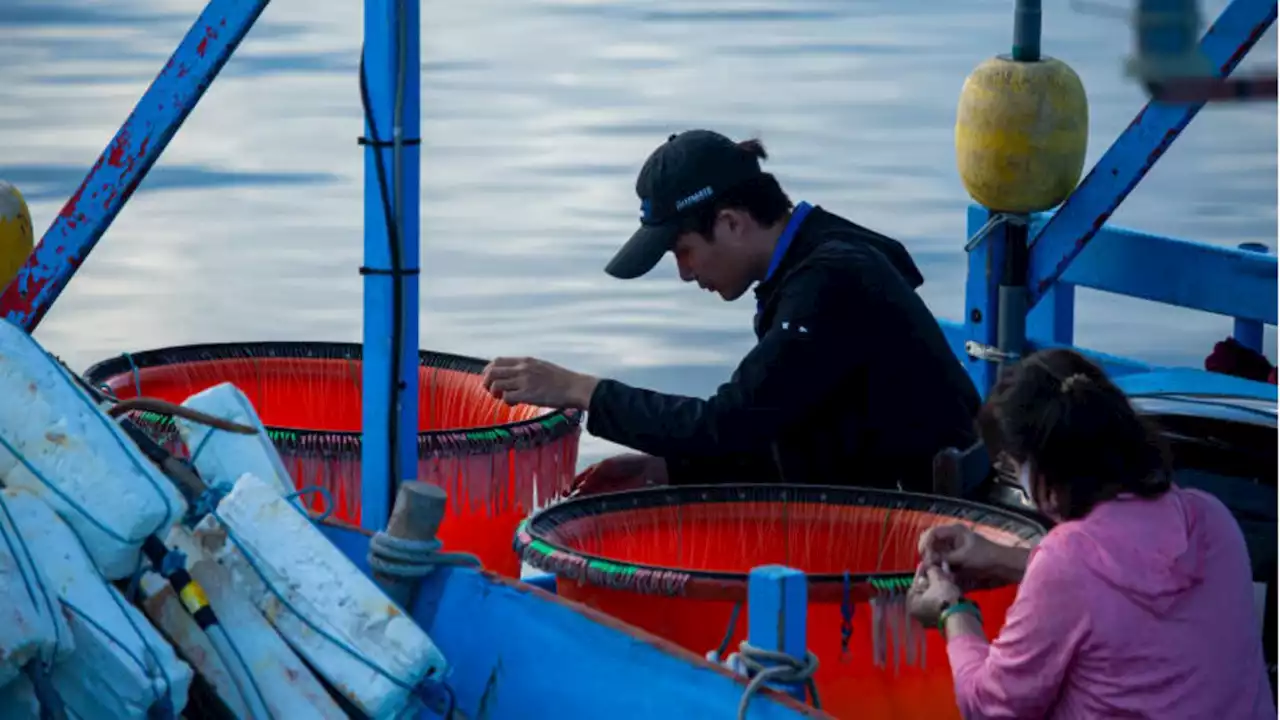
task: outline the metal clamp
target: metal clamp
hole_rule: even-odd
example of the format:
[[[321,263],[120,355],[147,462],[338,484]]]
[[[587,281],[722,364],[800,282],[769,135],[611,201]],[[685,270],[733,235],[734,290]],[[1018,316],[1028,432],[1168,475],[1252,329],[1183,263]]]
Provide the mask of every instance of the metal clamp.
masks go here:
[[[1024,226],[1028,224],[1028,219],[1026,215],[1005,213],[994,213],[988,220],[965,244],[965,252],[970,252],[975,248],[992,232],[998,227],[1003,224],[1019,226]]]
[[[993,346],[982,344],[972,340],[965,343],[965,351],[971,358],[984,361],[1000,363],[1015,362],[1020,360],[1020,354],[1001,350]]]

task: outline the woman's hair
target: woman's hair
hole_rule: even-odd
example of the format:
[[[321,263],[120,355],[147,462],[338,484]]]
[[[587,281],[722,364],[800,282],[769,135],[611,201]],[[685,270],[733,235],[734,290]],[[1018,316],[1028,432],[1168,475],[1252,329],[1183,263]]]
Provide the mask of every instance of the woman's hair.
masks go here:
[[[700,207],[682,220],[681,230],[696,232],[711,242],[714,223],[719,213],[726,209],[743,209],[761,226],[769,227],[783,219],[792,207],[792,202],[771,173],[762,173],[752,179],[727,189],[717,197],[716,201],[704,207]],[[736,143],[740,149],[761,161],[767,159],[768,155],[761,141],[757,139],[749,139]]]
[[[1099,503],[1126,492],[1149,498],[1163,494],[1170,486],[1166,450],[1151,426],[1135,412],[1124,393],[1107,377],[1103,370],[1074,350],[1052,349],[1035,353],[1003,372],[978,415],[978,430],[992,457],[1002,453],[1021,464],[1029,463],[1032,474],[1043,478],[1043,485],[1032,490],[1042,497],[1032,499],[1042,507],[1052,491],[1056,496],[1054,511],[1065,520],[1083,518]]]

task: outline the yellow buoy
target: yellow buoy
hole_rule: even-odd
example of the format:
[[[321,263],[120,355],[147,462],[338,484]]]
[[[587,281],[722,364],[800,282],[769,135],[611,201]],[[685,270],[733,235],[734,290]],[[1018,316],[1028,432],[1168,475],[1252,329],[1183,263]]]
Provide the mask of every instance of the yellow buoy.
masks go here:
[[[994,57],[980,64],[966,79],[960,97],[955,128],[957,166],[965,189],[976,202],[993,210],[1014,213],[1029,213],[1049,210],[1064,201],[1080,181],[1087,149],[1088,105],[1083,85],[1077,74],[1064,62],[1044,56],[1034,61],[1016,61],[1009,57]]]
[[[0,180],[0,292],[4,289],[14,278],[31,253],[34,245],[32,223],[29,210],[23,197],[16,187],[6,181]]]

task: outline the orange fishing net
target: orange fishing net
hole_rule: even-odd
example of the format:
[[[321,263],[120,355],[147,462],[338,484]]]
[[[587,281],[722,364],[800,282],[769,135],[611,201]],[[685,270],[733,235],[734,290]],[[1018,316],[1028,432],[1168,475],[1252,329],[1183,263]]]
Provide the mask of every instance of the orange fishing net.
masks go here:
[[[440,485],[449,493],[449,510],[438,533],[446,548],[476,554],[488,569],[518,578],[520,562],[510,547],[517,524],[538,504],[543,504],[566,491],[575,474],[581,415],[525,405],[509,406],[492,398],[479,383],[482,360],[438,353],[420,352],[418,479]],[[336,506],[332,517],[351,524],[359,523],[360,499],[362,377],[359,345],[320,343],[251,343],[186,346],[123,355],[94,365],[85,375],[88,381],[121,399],[142,395],[180,403],[189,396],[223,382],[233,382],[253,404],[298,488],[325,487]],[[171,451],[184,456],[188,453],[169,417],[147,413],[132,413],[131,418]],[[324,500],[314,494],[303,498],[317,510],[323,510]]]
[[[926,631],[905,616],[905,591],[918,563],[917,540],[926,529],[941,524],[963,522],[997,543],[1026,545],[1045,532],[1028,518],[963,501],[888,491],[798,486],[709,486],[643,490],[570,500],[537,512],[518,532],[517,546],[526,562],[557,575],[558,593],[670,640],[698,654],[735,649],[746,636],[745,613],[734,610],[746,598],[747,572],[758,565],[783,564],[809,574],[808,648],[820,658],[816,680],[823,709],[839,718],[958,718],[944,644],[936,631]],[[1017,589],[1008,587],[969,594],[980,605],[989,637],[999,630]]]

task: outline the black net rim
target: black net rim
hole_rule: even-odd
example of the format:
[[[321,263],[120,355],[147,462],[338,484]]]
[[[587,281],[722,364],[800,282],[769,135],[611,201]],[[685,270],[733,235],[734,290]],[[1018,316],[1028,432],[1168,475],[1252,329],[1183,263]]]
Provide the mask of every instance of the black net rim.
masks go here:
[[[584,517],[672,505],[750,502],[805,502],[925,512],[1003,531],[1025,542],[1037,541],[1048,531],[1043,525],[1029,517],[997,507],[964,499],[894,490],[844,486],[762,484],[696,485],[640,489],[568,499],[536,511],[517,530],[514,547],[527,563],[545,572],[555,572],[560,566],[550,559],[550,552],[559,553],[594,566],[608,566],[612,574],[680,575],[694,581],[710,582],[722,586],[745,586],[749,573],[697,570],[626,562],[573,549],[546,538],[561,524]],[[806,573],[810,585],[842,586],[847,581],[861,583],[914,576],[913,570],[852,573]]]
[[[316,341],[256,341],[195,344],[164,347],[120,355],[97,362],[86,370],[83,376],[87,382],[103,391],[110,380],[122,376],[131,376],[135,367],[139,369],[179,364],[187,362],[271,358],[283,358],[361,361],[362,344]],[[450,429],[419,431],[418,445],[449,445],[461,435],[467,440],[482,443],[512,444],[520,437],[554,439],[573,433],[581,425],[582,413],[572,409],[554,409],[528,419],[502,424]],[[419,350],[419,367],[454,370],[478,376],[488,363],[480,358],[435,351]],[[268,424],[266,429],[272,434],[291,433],[297,442],[342,439],[358,442],[362,436],[361,432],[320,430]],[[170,425],[173,420],[165,418],[161,424]]]

